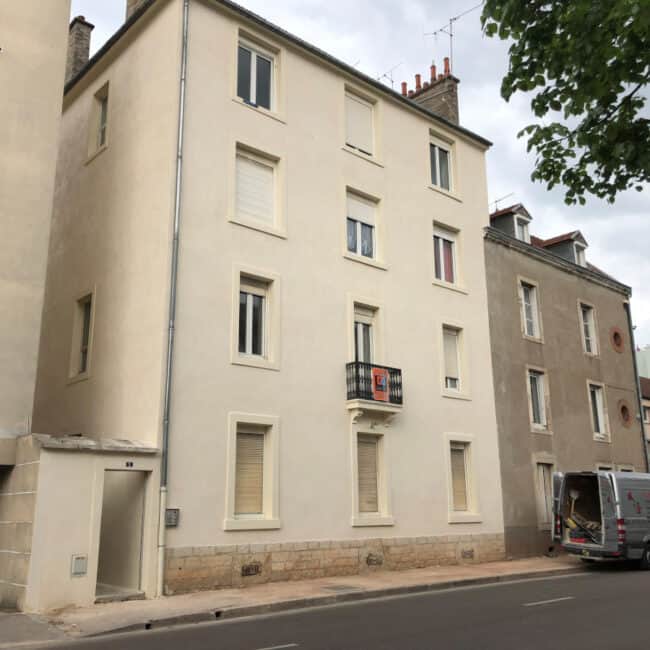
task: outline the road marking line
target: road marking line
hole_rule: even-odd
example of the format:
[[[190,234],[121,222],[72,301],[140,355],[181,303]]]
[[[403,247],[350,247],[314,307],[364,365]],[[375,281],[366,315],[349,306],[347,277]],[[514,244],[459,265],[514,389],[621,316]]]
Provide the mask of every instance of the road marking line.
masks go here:
[[[298,647],[298,644],[294,643],[283,645],[268,647],[256,649],[259,650],[284,650],[288,648],[293,648]]]
[[[576,599],[572,596],[566,596],[564,597],[528,603],[523,604],[524,607],[529,607],[548,604],[569,600]]]

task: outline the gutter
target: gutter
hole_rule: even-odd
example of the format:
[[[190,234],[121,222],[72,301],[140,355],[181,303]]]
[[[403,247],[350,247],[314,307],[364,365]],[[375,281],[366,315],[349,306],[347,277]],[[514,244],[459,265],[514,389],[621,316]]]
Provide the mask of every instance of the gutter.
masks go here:
[[[168,316],[169,320],[167,348],[167,355],[164,388],[164,399],[162,425],[162,442],[159,509],[158,553],[157,597],[163,594],[166,538],[165,516],[167,500],[168,464],[171,395],[176,309],[180,228],[181,222],[181,208],[185,107],[189,16],[189,0],[183,0],[181,67],[179,83],[179,104],[177,137],[176,174],[174,198],[174,212]]]
[[[638,410],[642,443],[644,454],[646,472],[650,472],[650,460],[648,446],[645,434],[645,428],[643,420],[643,410],[641,389],[636,356],[635,352],[636,348],[634,337],[634,329],[632,319],[630,303],[626,301],[623,305],[627,316],[628,327],[630,346],[633,362],[633,368],[635,379],[635,384]]]

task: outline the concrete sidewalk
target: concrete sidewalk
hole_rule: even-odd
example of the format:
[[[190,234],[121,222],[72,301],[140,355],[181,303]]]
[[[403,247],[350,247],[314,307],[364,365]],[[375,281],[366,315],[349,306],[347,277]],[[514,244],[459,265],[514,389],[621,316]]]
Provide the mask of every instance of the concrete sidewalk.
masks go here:
[[[579,560],[566,556],[554,558],[543,557],[481,564],[435,567],[396,572],[379,571],[367,575],[318,579],[303,581],[270,583],[239,589],[227,589],[174,596],[153,600],[114,603],[64,610],[50,617],[49,622],[71,636],[89,636],[119,631],[156,628],[177,624],[205,621],[344,602],[472,585],[575,572],[583,569]]]
[[[26,644],[65,640],[66,636],[63,631],[54,627],[45,619],[39,616],[17,613],[0,611],[0,649],[14,649]]]

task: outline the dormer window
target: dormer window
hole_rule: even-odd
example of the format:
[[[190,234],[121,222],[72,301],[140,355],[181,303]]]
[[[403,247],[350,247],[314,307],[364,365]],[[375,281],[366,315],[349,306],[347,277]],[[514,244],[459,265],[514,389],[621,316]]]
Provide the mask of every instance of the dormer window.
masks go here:
[[[529,220],[521,216],[515,214],[515,231],[517,239],[526,243],[530,243],[529,224]]]
[[[578,243],[574,243],[575,257],[575,263],[583,267],[586,267],[586,255],[585,253],[586,247]]]

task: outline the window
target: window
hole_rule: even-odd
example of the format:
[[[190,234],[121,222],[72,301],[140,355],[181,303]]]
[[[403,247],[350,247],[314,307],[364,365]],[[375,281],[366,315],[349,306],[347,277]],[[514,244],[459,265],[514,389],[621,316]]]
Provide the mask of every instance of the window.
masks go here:
[[[553,512],[553,502],[552,481],[553,465],[546,463],[536,463],[536,489],[537,497],[538,519],[541,526],[548,527],[551,525]]]
[[[93,104],[90,119],[90,132],[88,142],[88,155],[91,156],[106,147],[108,142],[108,121],[109,99],[109,86],[107,82],[96,92],[93,98]]]
[[[596,355],[598,351],[597,348],[594,310],[592,306],[580,303],[580,311],[582,324],[583,344],[585,353],[592,355]]]
[[[603,386],[591,382],[588,386],[589,390],[589,396],[591,412],[592,426],[595,439],[603,439],[608,437],[608,428],[606,418]]]
[[[71,379],[87,377],[90,369],[90,359],[92,340],[93,319],[94,315],[93,294],[87,294],[77,300],[75,306],[75,311],[73,325],[73,337],[69,376]]]
[[[586,260],[585,247],[577,243],[574,243],[575,255],[576,264],[586,268]]]
[[[436,143],[430,143],[430,155],[431,185],[447,190],[451,190],[450,173],[450,150]]]
[[[453,284],[457,283],[456,244],[456,234],[448,230],[436,227],[434,230],[433,243],[434,241],[434,273],[435,279],[446,283]]]
[[[467,455],[468,443],[451,442],[450,446],[451,464],[452,494],[452,507],[454,511],[469,511],[469,506],[467,473]]]
[[[238,48],[237,83],[237,95],[245,102],[254,106],[271,110],[274,101],[273,92],[273,78],[274,56],[244,43],[240,42]]]
[[[524,334],[529,337],[538,339],[541,338],[541,330],[539,321],[538,298],[537,286],[521,280],[520,285],[520,295],[522,322]]]
[[[275,179],[278,162],[253,153],[238,146],[236,156],[236,215],[239,220],[260,222],[268,226],[273,226],[276,220]]]
[[[346,123],[346,145],[368,156],[372,156],[374,151],[373,142],[373,104],[350,92],[346,92],[345,97]]]
[[[239,294],[239,313],[238,344],[239,354],[265,356],[266,352],[265,336],[266,322],[266,288],[263,283],[247,280],[242,282]]]
[[[545,386],[545,373],[537,370],[528,370],[528,376],[531,424],[534,428],[541,429],[546,429],[548,424],[547,419],[546,389]]]
[[[236,454],[235,501],[235,516],[262,516],[264,509],[263,491],[264,483],[264,450],[266,433],[264,429],[241,425],[237,431]]]
[[[650,424],[650,407],[648,406],[643,406],[643,419],[644,423],[649,424]]]
[[[347,249],[349,253],[369,258],[377,258],[375,227],[377,202],[366,199],[352,192],[347,192]]]
[[[625,464],[619,464],[617,470],[617,471],[622,472],[631,472],[629,473],[635,472],[634,466]]]
[[[375,317],[375,310],[364,306],[355,304],[354,309],[354,343],[355,361],[369,364],[373,362],[374,354],[374,337],[373,333]]]
[[[600,463],[598,464],[597,465],[597,471],[614,471],[614,466],[610,464],[606,464]]]
[[[359,434],[357,442],[358,468],[358,509],[360,514],[368,513],[379,514],[379,489],[378,466],[379,440],[377,436],[365,434]]]
[[[273,416],[243,413],[229,413],[226,484],[226,510],[224,521],[224,530],[258,530],[279,528],[279,418]]]
[[[460,368],[460,346],[459,342],[460,336],[460,330],[449,327],[443,327],[443,343],[444,361],[445,387],[447,390],[460,391],[461,387]]]
[[[529,226],[529,220],[519,216],[515,216],[515,231],[517,239],[526,243],[530,243]]]

